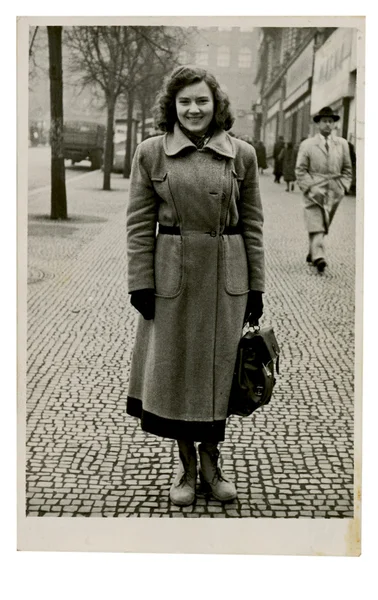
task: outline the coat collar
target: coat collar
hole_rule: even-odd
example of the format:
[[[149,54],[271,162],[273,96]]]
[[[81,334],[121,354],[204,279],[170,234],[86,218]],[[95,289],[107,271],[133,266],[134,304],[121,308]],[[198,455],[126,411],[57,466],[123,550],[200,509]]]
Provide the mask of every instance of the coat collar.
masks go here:
[[[315,136],[316,143],[324,153],[327,157],[327,152],[325,147],[325,143],[324,136],[323,136],[319,133],[318,132]],[[334,146],[338,145],[338,139],[332,136],[329,136],[328,142],[330,148],[334,147]]]
[[[163,142],[164,150],[167,156],[175,156],[185,148],[191,147],[196,148],[195,144],[188,139],[180,128],[177,122],[175,124],[173,133],[166,133]],[[235,151],[232,139],[224,130],[216,130],[211,138],[205,147],[219,154],[228,158],[235,158]]]
[[[318,132],[315,136],[316,140],[318,145],[320,145],[324,147],[325,143],[325,138],[319,133]],[[338,139],[340,138],[333,136],[335,135],[330,135],[328,138],[329,144],[331,145],[336,144],[336,146],[339,142]]]

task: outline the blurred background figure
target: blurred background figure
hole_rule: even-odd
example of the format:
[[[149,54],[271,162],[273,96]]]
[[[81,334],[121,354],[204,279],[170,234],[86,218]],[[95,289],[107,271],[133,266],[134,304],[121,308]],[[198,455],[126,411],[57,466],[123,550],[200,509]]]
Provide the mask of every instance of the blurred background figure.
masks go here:
[[[279,183],[283,173],[282,171],[283,153],[284,147],[285,145],[283,136],[279,136],[279,137],[274,146],[273,154],[274,162],[274,182]]]
[[[240,135],[234,136],[241,140],[246,142],[251,145],[253,145],[252,138],[250,136],[246,135],[242,134],[244,135]]]
[[[354,145],[352,141],[353,136],[350,136],[348,143],[351,161],[352,167],[352,183],[350,188],[347,194],[351,195],[355,195],[356,193],[356,154]]]
[[[266,157],[266,149],[264,143],[260,140],[254,144],[254,145],[257,157],[259,171],[260,175],[264,173],[264,170],[268,168]]]
[[[297,149],[292,142],[288,142],[285,147],[283,151],[283,157],[282,164],[283,176],[286,183],[286,192],[294,191],[294,183],[296,179],[295,172],[295,167],[297,155]]]

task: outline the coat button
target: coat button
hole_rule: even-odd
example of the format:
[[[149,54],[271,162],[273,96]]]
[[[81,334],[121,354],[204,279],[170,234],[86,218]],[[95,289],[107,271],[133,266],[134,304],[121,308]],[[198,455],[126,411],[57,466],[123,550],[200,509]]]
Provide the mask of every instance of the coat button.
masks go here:
[[[210,233],[211,238],[212,237],[216,237],[217,236],[217,232],[214,230],[213,229]]]

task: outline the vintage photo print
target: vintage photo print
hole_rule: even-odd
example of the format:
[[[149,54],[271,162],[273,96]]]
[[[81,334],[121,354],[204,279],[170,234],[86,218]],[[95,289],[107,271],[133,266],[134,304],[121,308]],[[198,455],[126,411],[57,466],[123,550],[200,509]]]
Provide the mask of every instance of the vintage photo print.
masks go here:
[[[35,550],[359,556],[360,552],[361,479],[364,101],[364,17],[173,17],[21,17],[18,27],[18,549]]]

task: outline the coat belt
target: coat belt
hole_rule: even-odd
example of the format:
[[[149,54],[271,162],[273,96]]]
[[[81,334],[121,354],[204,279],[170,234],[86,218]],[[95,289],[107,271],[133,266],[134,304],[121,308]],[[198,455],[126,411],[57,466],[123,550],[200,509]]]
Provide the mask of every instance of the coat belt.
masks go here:
[[[176,226],[167,226],[159,224],[158,234],[177,235],[181,235],[180,227]],[[218,235],[233,235],[242,234],[242,230],[240,226],[228,226]],[[216,230],[212,230],[208,231],[202,233],[214,237],[219,234]],[[197,232],[200,233],[202,232]]]

